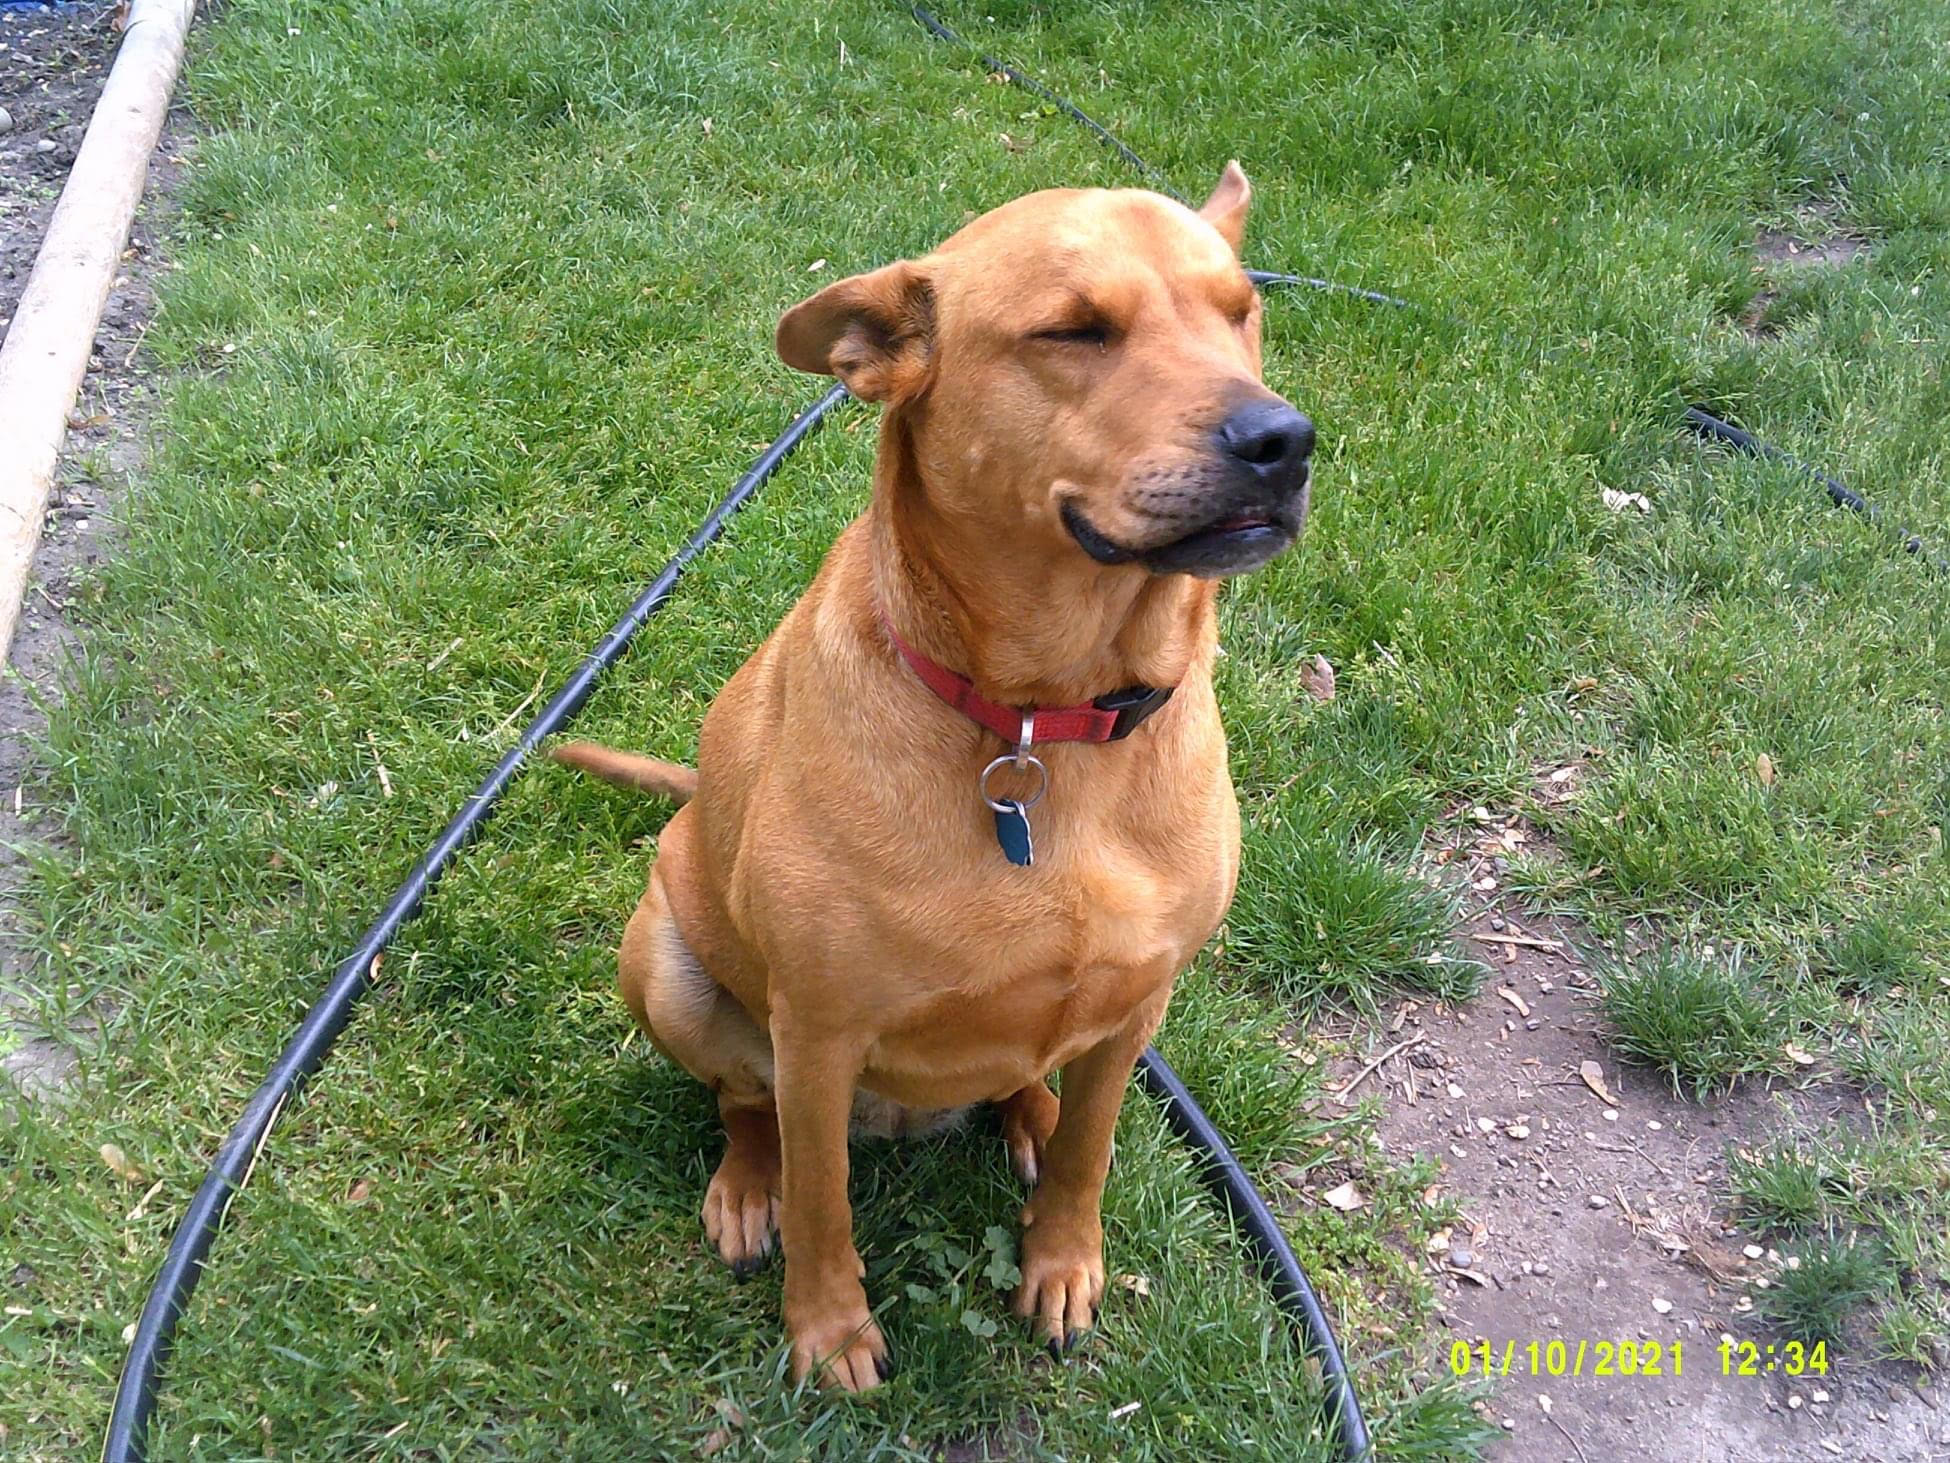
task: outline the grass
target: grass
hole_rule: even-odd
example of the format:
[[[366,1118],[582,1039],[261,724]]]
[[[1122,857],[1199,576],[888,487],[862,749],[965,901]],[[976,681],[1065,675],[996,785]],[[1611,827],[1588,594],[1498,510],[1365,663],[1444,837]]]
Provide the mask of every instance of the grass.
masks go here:
[[[1730,1182],[1744,1218],[1765,1229],[1805,1231],[1815,1226],[1828,1210],[1830,1197],[1847,1191],[1847,1179],[1837,1166],[1833,1168],[1820,1156],[1797,1145],[1779,1144],[1759,1153],[1737,1152],[1730,1162]]]
[[[1837,1341],[1856,1307],[1875,1296],[1885,1283],[1886,1270],[1867,1241],[1853,1239],[1843,1242],[1831,1238],[1817,1241],[1774,1274],[1768,1287],[1761,1292],[1761,1312],[1784,1334],[1808,1343]]]
[[[1606,931],[1655,919],[1678,948],[1742,948],[1758,1000],[1793,1010],[1802,1042],[1871,1097],[1875,1131],[1809,1224],[1879,1234],[1867,1296],[1885,1349],[1922,1357],[1941,1332],[1950,1033],[1939,982],[1950,951],[1950,738],[1941,585],[1790,472],[1705,449],[1675,429],[1681,405],[1703,399],[1834,472],[1945,544],[1942,339],[1950,318],[1950,128],[1939,99],[1946,5],[1673,0],[1570,9],[1521,1],[1275,7],[1000,0],[949,21],[1078,98],[1195,193],[1235,154],[1259,184],[1249,259],[1412,296],[1412,312],[1304,293],[1268,304],[1268,372],[1321,426],[1320,499],[1307,544],[1227,595],[1223,695],[1248,833],[1247,877],[1225,936],[1186,981],[1162,1041],[1259,1173],[1358,1166],[1368,1211],[1293,1205],[1292,1233],[1343,1332],[1390,1457],[1466,1456],[1482,1427],[1424,1368],[1420,1182],[1378,1160],[1360,1122],[1320,1124],[1311,1072],[1285,1055],[1294,1019],[1468,983],[1415,859],[1424,829],[1458,803],[1526,804],[1537,767],[1587,767],[1577,798],[1533,810],[1561,850],[1547,892]],[[39,1020],[82,1051],[72,1095],[0,1118],[0,1196],[12,1308],[0,1329],[0,1447],[55,1458],[90,1447],[154,1261],[220,1135],[336,958],[506,740],[524,697],[557,681],[812,385],[769,358],[777,311],[837,274],[928,247],[974,210],[1055,182],[1128,183],[1112,154],[879,4],[238,0],[198,35],[186,87],[202,127],[151,346],[172,377],[154,456],[129,499],[124,549],[81,602],[89,633],[28,804],[49,842],[30,895]],[[741,1288],[700,1255],[695,1212],[715,1143],[707,1096],[633,1042],[609,989],[612,952],[663,811],[544,770],[526,778],[388,959],[380,993],[276,1134],[183,1325],[156,1456],[685,1453],[725,1429],[733,1456],[914,1457],[953,1440],[1045,1456],[1324,1456],[1326,1441],[1304,1364],[1152,1110],[1129,1104],[1107,1207],[1111,1268],[1150,1280],[1148,1299],[1120,1289],[1082,1362],[1049,1369],[1008,1319],[992,1274],[1017,1201],[992,1133],[862,1152],[854,1186],[863,1255],[906,1370],[865,1407],[781,1389],[777,1272]],[[798,593],[866,483],[872,418],[855,408],[821,431],[706,559],[588,710],[588,735],[681,757],[713,692]],[[1755,269],[1746,241],[1814,207],[1876,244],[1871,259],[1815,276]],[[1339,695],[1315,702],[1297,672],[1318,651],[1338,668]],[[1739,312],[1775,285],[1768,338],[1742,333]],[[1649,515],[1607,510],[1604,487],[1646,493]]]
[[[1738,957],[1722,963],[1668,948],[1620,965],[1602,977],[1600,1009],[1611,1029],[1611,1043],[1624,1055],[1663,1074],[1677,1095],[1687,1085],[1696,1097],[1740,1077],[1779,1070],[1785,1063],[1783,1052],[1789,1028],[1781,1012],[1758,995],[1745,980]]]

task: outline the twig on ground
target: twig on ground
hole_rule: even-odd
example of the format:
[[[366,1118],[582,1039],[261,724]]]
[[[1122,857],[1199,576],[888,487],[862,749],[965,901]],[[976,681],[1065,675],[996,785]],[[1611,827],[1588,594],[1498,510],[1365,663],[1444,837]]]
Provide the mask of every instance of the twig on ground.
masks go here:
[[[1563,948],[1562,943],[1558,941],[1509,933],[1486,932],[1472,932],[1471,938],[1479,942],[1551,950],[1559,950]]]
[[[489,732],[487,739],[491,741],[515,721],[540,695],[546,675],[546,668],[538,677],[534,687],[525,699]]]
[[[448,659],[451,654],[463,644],[465,638],[457,635],[445,648],[428,663],[426,668],[429,672],[435,670]]]
[[[1567,1430],[1554,1416],[1549,1406],[1545,1405],[1541,1408],[1546,1418],[1573,1447],[1581,1463],[1589,1463],[1589,1460],[1576,1437]],[[1540,1398],[1540,1402],[1546,1400]]]
[[[1592,1144],[1598,1149],[1614,1152],[1632,1152],[1646,1161],[1665,1178],[1672,1179],[1672,1173],[1636,1144],[1629,1141],[1625,1146],[1606,1144],[1601,1142]]]
[[[1392,1047],[1366,1066],[1349,1082],[1343,1086],[1338,1095],[1339,1099],[1343,1105],[1347,1105],[1355,1088],[1384,1063],[1402,1051],[1421,1042],[1425,1039],[1423,1034],[1418,1034]]]
[[[377,774],[384,797],[389,799],[395,794],[388,770],[381,758],[375,734],[369,728],[366,737],[371,748]]]

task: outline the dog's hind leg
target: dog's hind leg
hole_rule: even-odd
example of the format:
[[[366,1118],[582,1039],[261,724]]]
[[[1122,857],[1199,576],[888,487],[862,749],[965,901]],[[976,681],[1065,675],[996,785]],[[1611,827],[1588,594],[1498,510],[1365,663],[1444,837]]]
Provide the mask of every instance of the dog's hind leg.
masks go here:
[[[739,1276],[755,1272],[773,1249],[781,1182],[780,1142],[773,1096],[773,1056],[770,1040],[729,992],[712,979],[686,945],[672,918],[660,877],[664,860],[677,850],[667,841],[647,890],[626,931],[619,954],[619,986],[638,1021],[656,1047],[717,1093],[728,1148],[708,1186],[703,1211],[705,1234]]]
[[[1045,1080],[1037,1080],[997,1104],[1002,1124],[1002,1133],[1015,1172],[1032,1191],[1038,1183],[1044,1149],[1056,1126],[1060,1109],[1058,1099],[1050,1090]]]

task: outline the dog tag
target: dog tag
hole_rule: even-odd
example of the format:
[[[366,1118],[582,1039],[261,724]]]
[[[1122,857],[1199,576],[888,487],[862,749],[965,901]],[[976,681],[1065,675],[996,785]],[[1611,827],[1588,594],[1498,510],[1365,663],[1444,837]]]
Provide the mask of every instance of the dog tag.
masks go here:
[[[1006,804],[994,808],[997,841],[1005,856],[1013,865],[1026,867],[1033,864],[1034,852],[1031,830],[1026,809],[1020,801],[1010,800]]]

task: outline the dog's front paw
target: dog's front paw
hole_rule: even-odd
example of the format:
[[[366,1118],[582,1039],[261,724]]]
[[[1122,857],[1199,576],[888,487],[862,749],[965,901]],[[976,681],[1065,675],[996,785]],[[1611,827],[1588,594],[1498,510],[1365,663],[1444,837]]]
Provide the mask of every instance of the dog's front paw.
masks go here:
[[[811,1314],[799,1314],[796,1307],[788,1311],[787,1324],[791,1340],[792,1375],[796,1383],[815,1373],[821,1386],[857,1393],[868,1391],[893,1375],[893,1362],[887,1343],[867,1308],[864,1294],[855,1287],[855,1300],[825,1309],[805,1308]]]
[[[1016,1314],[1029,1320],[1034,1332],[1059,1357],[1094,1327],[1105,1284],[1101,1224],[1047,1217],[1039,1223],[1026,1211],[1020,1265],[1022,1280],[1013,1301]]]

